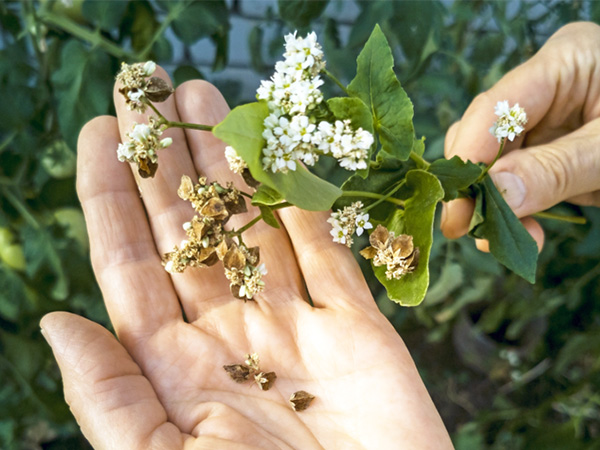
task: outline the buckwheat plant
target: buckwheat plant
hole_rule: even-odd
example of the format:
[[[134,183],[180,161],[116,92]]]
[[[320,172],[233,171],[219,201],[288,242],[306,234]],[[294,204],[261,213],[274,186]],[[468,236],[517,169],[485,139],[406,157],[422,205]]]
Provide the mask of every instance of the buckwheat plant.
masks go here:
[[[123,66],[117,77],[129,108],[140,113],[150,108],[154,111],[147,124],[136,124],[128,135],[129,141],[118,145],[118,158],[137,165],[140,175],[151,177],[159,170],[160,152],[168,150],[171,140],[159,137],[169,127],[190,128],[210,132],[226,143],[225,155],[233,174],[241,175],[249,188],[240,191],[230,183],[224,186],[201,177],[197,182],[183,175],[178,195],[192,204],[196,214],[183,225],[188,238],[163,257],[163,266],[174,276],[189,268],[203,268],[221,262],[233,295],[244,300],[255,300],[264,289],[266,269],[260,262],[259,249],[245,245],[243,233],[258,222],[279,228],[275,210],[292,206],[314,211],[334,209],[329,219],[332,240],[350,248],[367,231],[370,244],[359,253],[372,262],[375,274],[387,290],[389,298],[403,305],[415,306],[423,300],[429,283],[428,261],[432,243],[433,223],[437,204],[462,197],[475,199],[475,211],[469,233],[472,237],[487,239],[492,253],[501,263],[533,283],[538,253],[536,244],[507,205],[488,175],[488,170],[502,154],[506,141],[512,141],[526,130],[527,117],[523,108],[500,98],[495,110],[497,120],[490,130],[500,143],[497,157],[488,167],[456,158],[431,161],[424,160],[424,138],[417,138],[413,125],[413,106],[393,70],[392,52],[381,29],[377,25],[357,59],[356,77],[346,86],[326,69],[325,56],[314,32],[303,37],[295,33],[285,36],[285,50],[270,79],[263,81],[257,90],[257,101],[237,107],[217,126],[170,121],[161,115],[153,103],[166,100],[173,90],[165,81],[153,76],[155,65],[151,62]],[[333,158],[349,174],[339,187],[307,170],[323,157]],[[269,387],[275,376],[259,371],[250,358],[245,364],[226,366],[232,377],[241,382],[253,376],[261,388]],[[261,212],[237,231],[226,226],[231,216],[247,211],[246,198]],[[334,83],[342,95],[326,99],[320,89],[326,81]],[[312,395],[305,393],[303,403],[310,402]]]

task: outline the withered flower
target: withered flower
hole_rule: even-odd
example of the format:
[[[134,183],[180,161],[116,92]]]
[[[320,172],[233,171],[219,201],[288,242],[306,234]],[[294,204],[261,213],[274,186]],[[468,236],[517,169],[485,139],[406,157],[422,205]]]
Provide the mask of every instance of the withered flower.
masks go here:
[[[235,382],[240,383],[245,382],[249,380],[250,373],[250,369],[248,366],[240,364],[234,364],[228,365],[223,366],[224,369]]]
[[[403,275],[413,272],[418,265],[419,257],[419,249],[413,245],[413,236],[402,234],[396,237],[394,232],[387,230],[383,225],[378,225],[369,238],[371,246],[360,251],[360,254],[367,259],[372,259],[375,266],[379,266],[386,265],[386,279],[400,279]]]
[[[172,273],[182,272],[187,267],[204,267],[212,265],[220,259],[223,263],[226,277],[230,280],[231,291],[237,298],[250,299],[265,288],[261,278],[266,272],[262,266],[258,266],[259,255],[258,248],[248,249],[245,245],[236,243],[227,233],[223,227],[232,215],[247,212],[246,203],[239,191],[231,183],[224,187],[216,183],[208,184],[205,177],[201,177],[195,186],[190,177],[183,175],[178,191],[179,197],[190,202],[197,213],[191,221],[184,224],[184,228],[189,239],[163,257],[163,264],[166,270]]]
[[[161,102],[166,100],[174,91],[172,87],[164,80],[158,77],[151,77],[156,68],[156,64],[151,61],[143,63],[138,63],[130,65],[122,63],[121,69],[115,78],[120,85],[119,92],[124,96],[127,108],[140,113],[144,113],[147,107],[147,103],[146,99],[155,102]]]
[[[275,381],[277,377],[275,372],[260,372],[254,375],[254,379],[257,384],[261,390],[266,391],[270,389]]]
[[[294,393],[290,397],[289,401],[294,411],[302,411],[308,408],[315,397],[311,394],[305,391],[301,390]]]

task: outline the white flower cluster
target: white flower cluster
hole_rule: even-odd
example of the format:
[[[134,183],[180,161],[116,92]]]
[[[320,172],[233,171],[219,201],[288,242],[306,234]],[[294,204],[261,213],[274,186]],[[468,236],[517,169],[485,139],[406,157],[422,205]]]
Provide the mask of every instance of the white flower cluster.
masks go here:
[[[363,207],[362,202],[358,201],[353,203],[349,206],[344,207],[343,210],[339,210],[332,212],[330,218],[326,221],[332,225],[332,229],[330,233],[333,237],[333,241],[339,243],[344,244],[349,247],[353,244],[353,240],[351,236],[356,232],[357,236],[361,236],[365,229],[370,229],[374,227],[369,221],[369,214],[361,211]]]
[[[512,141],[524,131],[524,127],[527,122],[527,116],[524,109],[520,107],[518,103],[511,107],[509,107],[508,101],[499,101],[495,107],[495,113],[498,117],[497,121],[494,124],[489,131],[501,142],[505,137]]]
[[[241,298],[252,299],[257,294],[264,290],[265,284],[262,280],[262,277],[268,273],[264,263],[262,263],[257,266],[248,263],[241,271],[235,268],[225,268],[225,275],[235,289],[238,289],[236,297]]]
[[[158,139],[162,134],[161,127],[155,118],[150,117],[149,124],[141,124],[133,123],[132,131],[126,134],[131,139],[127,142],[118,144],[117,153],[119,161],[135,163],[139,166],[150,163],[155,164],[157,161],[157,151],[162,148],[166,148],[172,144],[172,138]]]
[[[297,161],[301,161],[307,165],[314,165],[320,155],[331,155],[337,159],[342,167],[353,171],[367,167],[368,150],[374,142],[373,135],[361,128],[353,130],[349,120],[337,121],[333,124],[323,120],[317,125],[316,120],[308,115],[324,100],[319,88],[323,83],[318,74],[325,66],[322,49],[316,40],[316,35],[313,31],[304,38],[296,37],[296,33],[285,36],[286,44],[285,60],[276,64],[276,71],[270,81],[263,81],[257,92],[257,99],[267,101],[271,114],[265,119],[263,136],[266,141],[262,161],[265,169],[269,169],[273,172],[296,171]]]

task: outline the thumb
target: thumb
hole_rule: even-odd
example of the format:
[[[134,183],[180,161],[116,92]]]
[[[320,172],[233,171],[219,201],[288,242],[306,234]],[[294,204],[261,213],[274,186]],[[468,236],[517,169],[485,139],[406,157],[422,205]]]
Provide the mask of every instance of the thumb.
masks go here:
[[[585,202],[586,194],[590,199],[594,198],[594,192],[600,189],[600,119],[596,119],[570,134],[543,145],[513,151],[500,158],[490,171],[490,175],[507,202],[518,217],[524,217],[551,207],[562,201],[575,197]]]
[[[65,397],[83,433],[95,449],[183,448],[183,439],[181,433],[172,423],[167,422],[167,416],[150,383],[124,348],[106,329],[86,319],[69,313],[58,312],[46,315],[41,322],[42,333],[52,348],[63,378]]]

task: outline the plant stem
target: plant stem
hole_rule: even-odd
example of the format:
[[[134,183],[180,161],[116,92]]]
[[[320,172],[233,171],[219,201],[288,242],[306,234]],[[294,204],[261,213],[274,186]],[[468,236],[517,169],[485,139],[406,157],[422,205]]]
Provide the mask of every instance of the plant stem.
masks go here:
[[[384,196],[383,197],[372,203],[363,209],[365,212],[373,208],[379,204],[385,201],[386,201],[405,184],[405,180],[401,180],[394,188],[387,193],[382,195]]]
[[[262,219],[262,214],[260,214],[257,216],[238,230],[232,230],[232,234],[239,236],[257,223]],[[293,206],[290,202],[283,202],[276,205],[268,206],[272,211],[288,207]]]
[[[347,90],[345,86],[330,72],[326,69],[325,68],[321,70],[326,76],[330,78],[333,82],[337,84],[343,92],[347,95],[349,95]]]
[[[162,114],[153,104],[152,102],[148,101],[146,103],[155,113],[159,117],[159,121],[164,124],[166,124],[169,122]]]
[[[212,131],[213,127],[208,125],[190,123],[173,121],[168,121],[168,120],[165,122],[166,128],[171,128],[175,127],[179,128],[192,129],[204,131]]]
[[[403,200],[397,199],[392,197],[388,197],[385,195],[370,192],[360,191],[343,191],[342,197],[359,197],[372,198],[377,200],[386,201],[402,207],[404,207],[405,204]]]
[[[500,145],[499,149],[494,159],[483,171],[476,181],[476,183],[478,183],[482,181],[485,176],[488,172],[493,166],[500,157],[503,151],[506,142],[506,138],[503,138]]]
[[[3,187],[1,190],[4,196],[21,215],[25,221],[31,225],[34,229],[40,229],[41,227],[39,223],[35,217],[30,213],[26,205],[16,196],[12,193],[10,189]]]
[[[421,156],[415,152],[411,150],[410,157],[413,161],[417,164],[418,168],[426,170],[430,167],[430,163],[428,162]]]
[[[130,53],[122,49],[117,45],[100,35],[99,31],[93,32],[82,26],[63,16],[60,16],[48,11],[39,17],[43,23],[50,27],[57,28],[93,45],[101,48],[106,52],[119,59],[123,59],[132,60],[136,59],[136,55]]]
[[[168,13],[166,17],[162,20],[159,28],[154,34],[151,39],[144,48],[137,55],[137,60],[145,60],[148,54],[152,49],[152,48],[155,43],[171,24],[174,21],[180,16],[183,11],[188,7],[190,2],[177,3],[174,3],[173,7]]]
[[[576,216],[566,216],[554,213],[543,211],[545,212],[540,212],[533,214],[534,217],[544,219],[549,219],[562,221],[570,223],[581,224],[586,224],[587,222],[584,217]]]

